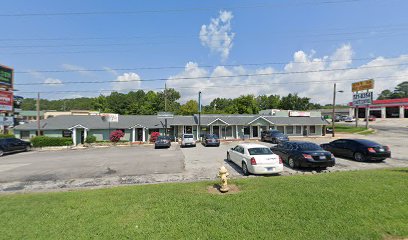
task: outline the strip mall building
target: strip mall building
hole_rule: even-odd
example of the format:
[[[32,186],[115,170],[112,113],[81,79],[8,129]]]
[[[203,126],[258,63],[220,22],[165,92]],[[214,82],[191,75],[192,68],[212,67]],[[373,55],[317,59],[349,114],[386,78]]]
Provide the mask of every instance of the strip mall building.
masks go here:
[[[370,106],[369,104],[369,114],[378,118],[408,118],[408,98],[402,98],[398,99],[375,100],[374,100]],[[365,116],[365,106],[362,106],[358,108],[358,117],[360,118],[364,118]],[[354,108],[350,108],[350,113],[352,113]],[[351,102],[349,106],[352,106]],[[349,114],[353,116],[355,115],[353,114]]]
[[[310,112],[306,113],[293,111],[275,111],[271,110],[255,115],[211,115],[175,116],[167,121],[167,131],[168,135],[178,138],[185,133],[194,134],[198,139],[200,134],[204,134],[209,133],[216,134],[223,139],[259,139],[262,131],[270,129],[276,129],[290,136],[302,136],[306,135],[319,136],[323,135],[323,129],[329,123],[322,118],[320,112]],[[165,133],[166,129],[165,121],[154,115],[120,115],[117,122],[107,123],[99,116],[58,116],[46,119],[40,121],[40,127],[41,135],[53,137],[72,137],[74,145],[83,143],[88,135],[93,135],[100,141],[105,140],[109,140],[109,133],[114,130],[119,129],[125,133],[123,140],[127,140],[131,142],[148,142],[151,133],[156,132]],[[14,130],[16,137],[23,139],[29,139],[37,135],[37,122],[30,123],[17,126]]]

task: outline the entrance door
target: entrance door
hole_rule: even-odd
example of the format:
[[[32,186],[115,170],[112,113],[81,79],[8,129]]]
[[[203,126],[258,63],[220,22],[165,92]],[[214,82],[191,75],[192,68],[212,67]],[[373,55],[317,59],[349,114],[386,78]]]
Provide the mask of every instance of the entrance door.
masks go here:
[[[259,136],[258,133],[258,126],[252,126],[252,132],[253,136],[251,137],[257,138]]]
[[[143,138],[142,140],[143,136],[143,129],[141,128],[137,128],[136,131],[136,141],[143,141]]]
[[[213,126],[213,134],[216,134],[220,139],[222,137],[220,133],[220,126]]]

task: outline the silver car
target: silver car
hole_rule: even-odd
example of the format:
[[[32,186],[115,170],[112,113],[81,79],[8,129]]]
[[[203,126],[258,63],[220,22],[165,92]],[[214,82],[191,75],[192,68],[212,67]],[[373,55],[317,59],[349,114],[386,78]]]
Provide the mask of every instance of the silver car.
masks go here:
[[[185,147],[189,146],[196,147],[196,142],[194,138],[194,135],[192,134],[183,134],[181,138],[181,147]]]

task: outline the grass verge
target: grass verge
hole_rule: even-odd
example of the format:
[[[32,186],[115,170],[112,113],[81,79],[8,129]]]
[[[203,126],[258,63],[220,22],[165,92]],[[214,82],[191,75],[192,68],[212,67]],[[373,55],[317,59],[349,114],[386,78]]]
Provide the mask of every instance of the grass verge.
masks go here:
[[[51,193],[0,195],[0,238],[7,239],[187,239],[380,239],[390,236],[408,236],[408,169],[393,169],[352,172],[341,172],[304,176],[267,177],[232,180],[241,190],[238,194],[216,195],[207,193],[207,187],[215,182],[178,183],[120,187],[106,189]]]
[[[335,131],[338,133],[354,133],[367,132],[368,130],[364,127],[357,127],[348,125],[336,124],[335,127]],[[372,133],[375,131],[365,134],[367,135]]]

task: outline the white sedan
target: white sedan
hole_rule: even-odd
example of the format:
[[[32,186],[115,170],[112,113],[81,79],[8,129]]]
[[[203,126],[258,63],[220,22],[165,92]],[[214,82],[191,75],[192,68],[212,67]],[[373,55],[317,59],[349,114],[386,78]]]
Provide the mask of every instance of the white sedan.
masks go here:
[[[241,167],[244,175],[255,174],[275,174],[283,172],[283,166],[282,159],[278,155],[273,153],[270,148],[263,145],[257,144],[247,143],[249,144],[240,144],[232,148],[227,151],[227,160],[233,162],[237,165]]]

